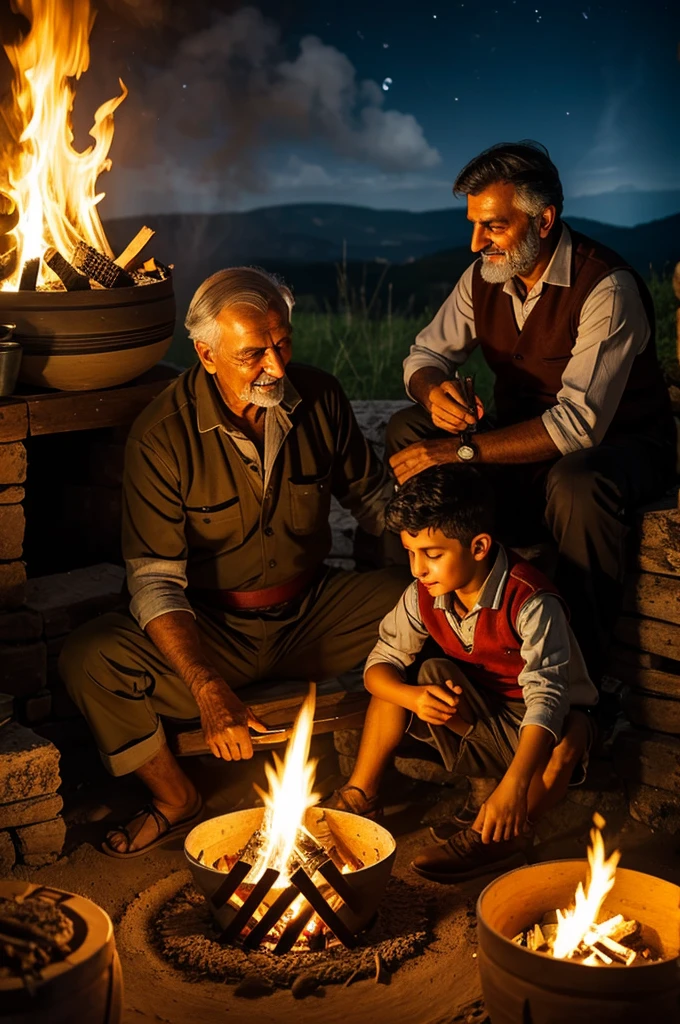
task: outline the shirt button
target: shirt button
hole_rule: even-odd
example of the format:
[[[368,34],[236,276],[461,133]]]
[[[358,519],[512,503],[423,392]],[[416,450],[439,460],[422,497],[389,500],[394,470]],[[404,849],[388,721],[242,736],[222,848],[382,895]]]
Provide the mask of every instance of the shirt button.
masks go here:
[[[269,537],[273,535],[274,531],[272,527],[269,526],[264,529],[264,534]]]
[[[250,463],[250,469],[256,472],[258,471],[258,466],[254,463]]]
[[[277,562],[273,559],[270,559],[268,563],[268,565],[271,569],[272,568],[276,567]]]
[[[519,353],[515,353],[512,357],[516,360],[521,361],[523,360],[523,355]]]
[[[202,519],[205,524],[209,524],[211,521],[211,519],[209,517],[206,517]]]

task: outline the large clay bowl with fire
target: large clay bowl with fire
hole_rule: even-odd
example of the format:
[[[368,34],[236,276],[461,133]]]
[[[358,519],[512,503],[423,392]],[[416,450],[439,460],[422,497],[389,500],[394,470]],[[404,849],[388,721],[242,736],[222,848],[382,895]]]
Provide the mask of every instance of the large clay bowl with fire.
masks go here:
[[[117,386],[131,380],[148,370],[166,354],[172,339],[175,321],[175,304],[172,279],[131,287],[65,292],[0,291],[0,322],[16,324],[15,337],[22,345],[23,351],[19,380],[25,384],[70,391],[89,390]]]
[[[343,842],[364,866],[342,876],[361,899],[361,913],[355,914],[345,905],[338,910],[338,916],[353,933],[359,932],[369,924],[380,902],[390,876],[396,852],[396,844],[392,835],[380,825],[357,815],[335,810],[313,808],[306,813],[305,826],[313,835],[317,835],[316,821],[323,815],[332,821],[334,829],[341,833]],[[236,855],[247,844],[250,838],[261,826],[264,812],[263,807],[224,814],[197,825],[186,838],[184,849],[195,883],[205,896],[219,927],[225,927],[233,913],[227,906],[216,910],[212,902],[212,897],[225,880],[225,873],[211,867],[220,857]]]
[[[608,917],[619,913],[640,923],[645,940],[664,958],[659,961],[595,967],[529,950],[512,942],[513,936],[539,921],[547,911],[570,906],[579,883],[586,883],[587,865],[586,860],[561,860],[519,868],[502,876],[485,888],[478,899],[479,965],[486,1008],[493,1024],[516,1024],[522,1020],[534,1024],[573,1024],[574,1020],[590,1024],[639,1024],[640,1020],[673,1021],[680,1020],[680,886],[633,870],[618,868],[613,887],[604,900],[602,914]]]

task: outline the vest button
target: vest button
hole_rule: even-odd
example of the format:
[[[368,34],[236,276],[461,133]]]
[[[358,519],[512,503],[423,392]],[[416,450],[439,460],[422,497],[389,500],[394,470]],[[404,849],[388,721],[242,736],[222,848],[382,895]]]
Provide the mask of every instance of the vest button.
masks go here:
[[[272,568],[276,567],[277,562],[273,559],[271,559],[270,561],[269,559],[268,565],[271,569]]]
[[[522,361],[523,359],[524,358],[522,354],[518,353],[514,353],[513,357],[515,360]]]
[[[265,536],[269,537],[273,535],[274,531],[272,527],[269,526],[265,528],[263,532],[264,532]]]

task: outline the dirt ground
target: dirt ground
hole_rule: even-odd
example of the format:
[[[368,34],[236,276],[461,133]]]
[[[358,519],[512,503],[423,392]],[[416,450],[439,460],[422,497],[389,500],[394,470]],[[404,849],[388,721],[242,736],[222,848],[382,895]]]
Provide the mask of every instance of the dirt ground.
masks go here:
[[[427,825],[446,818],[461,800],[460,791],[395,775],[387,785],[385,825],[398,837],[394,874],[434,895],[433,940],[421,955],[403,965],[383,983],[363,979],[347,987],[331,984],[302,1000],[295,1000],[288,989],[254,1000],[234,997],[234,986],[208,981],[195,982],[162,960],[148,940],[149,927],[161,907],[189,880],[180,839],[128,862],[108,858],[97,848],[109,821],[124,820],[143,800],[133,781],[109,780],[104,772],[93,771],[87,784],[76,785],[67,813],[69,836],[66,855],[53,865],[37,870],[15,869],[21,877],[76,892],[99,903],[113,918],[123,970],[125,993],[124,1024],[210,1024],[263,1022],[343,1024],[350,1015],[353,1024],[408,1023],[422,1024],[479,1024],[486,1020],[477,966],[477,943],[474,910],[476,898],[493,875],[451,887],[420,881],[408,868],[413,855],[429,838]],[[608,848],[620,847],[623,866],[651,873],[680,884],[678,840],[662,833],[656,834],[628,817],[624,796],[606,761],[595,765],[586,789],[575,790],[539,827],[531,859],[539,860],[585,856],[590,818],[596,809],[607,819],[606,838]],[[253,781],[262,783],[265,754],[259,754],[246,766],[225,765],[210,758],[198,758],[186,763],[205,797],[208,816],[254,804]],[[328,793],[337,781],[337,764],[330,737],[316,737],[313,752],[319,759],[316,787]]]

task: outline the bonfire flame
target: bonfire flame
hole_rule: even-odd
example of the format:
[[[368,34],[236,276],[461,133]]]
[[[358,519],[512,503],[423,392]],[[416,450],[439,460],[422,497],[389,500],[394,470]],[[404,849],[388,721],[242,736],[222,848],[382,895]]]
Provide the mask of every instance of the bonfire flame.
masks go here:
[[[308,758],[313,728],[316,696],[316,684],[310,684],[310,689],[296,718],[292,734],[287,746],[284,761],[273,751],[274,765],[266,764],[265,770],[269,786],[269,793],[255,786],[265,805],[265,812],[261,830],[263,841],[256,863],[248,876],[248,882],[256,882],[267,867],[281,872],[276,886],[288,885],[289,881],[289,867],[299,831],[304,828],[303,824],[307,810],[317,803],[320,795],[313,791],[317,760]]]
[[[77,241],[84,241],[106,255],[113,256],[96,209],[104,194],[95,192],[98,175],[112,166],[108,154],[113,136],[113,113],[128,93],[120,79],[121,94],[98,107],[90,133],[95,143],[82,153],[74,149],[71,116],[75,91],[73,83],[89,66],[89,37],[94,21],[90,0],[14,0],[14,7],[30,21],[31,29],[20,42],[4,47],[14,70],[11,104],[1,112],[12,139],[10,151],[4,154],[0,188],[11,197],[20,216],[16,229],[17,271],[0,287],[16,291],[24,261],[41,255],[52,245],[68,259]]]
[[[586,891],[580,882],[575,894],[575,903],[571,909],[564,911],[557,910],[557,929],[552,950],[553,958],[562,959],[571,957],[583,941],[592,933],[601,932],[602,926],[596,924],[604,900],[614,885],[616,868],[620,858],[620,852],[616,851],[606,860],[601,829],[605,823],[600,815],[594,815],[594,826],[590,832],[591,844],[588,849],[589,876]]]

